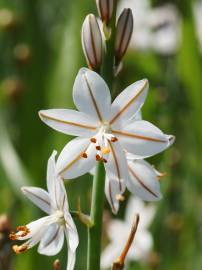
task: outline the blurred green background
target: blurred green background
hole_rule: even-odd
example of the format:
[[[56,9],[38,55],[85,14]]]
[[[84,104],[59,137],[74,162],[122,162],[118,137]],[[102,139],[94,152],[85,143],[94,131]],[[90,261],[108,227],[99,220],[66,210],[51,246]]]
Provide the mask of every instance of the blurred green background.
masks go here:
[[[52,269],[54,258],[38,255],[36,248],[18,257],[10,251],[11,244],[7,239],[6,232],[20,224],[25,224],[44,215],[21,195],[20,190],[21,185],[33,185],[46,188],[46,166],[47,160],[54,147],[59,153],[69,138],[49,128],[40,121],[37,113],[39,109],[52,108],[73,108],[72,98],[71,94],[73,82],[79,68],[86,65],[81,46],[80,37],[80,31],[83,20],[88,13],[96,12],[95,0],[78,0],[74,1],[64,0],[0,0],[0,215],[6,214],[11,222],[1,231],[2,215],[0,219],[0,270],[33,270]],[[117,87],[122,90],[129,84],[144,77],[148,78],[150,82],[150,91],[143,109],[143,116],[166,132],[176,135],[176,142],[172,148],[150,160],[160,170],[168,173],[161,183],[162,192],[164,196],[163,200],[157,203],[158,209],[157,214],[151,227],[154,239],[154,250],[148,263],[132,263],[129,270],[151,270],[155,269],[168,270],[198,270],[202,269],[202,148],[202,85],[201,81],[202,73],[202,58],[200,45],[196,33],[196,22],[193,10],[195,0],[173,1],[154,0],[150,3],[155,8],[162,4],[171,3],[177,8],[179,17],[180,40],[176,49],[171,53],[163,54],[151,48],[145,49],[130,48],[124,60],[124,66],[117,82]],[[76,209],[77,199],[80,196],[82,211],[89,213],[90,202],[91,177],[87,175],[83,179],[72,181],[67,184],[68,195],[71,209]],[[86,228],[77,222],[80,238],[80,244],[78,249],[76,270],[85,270],[86,254]],[[63,270],[66,262],[66,252],[65,250],[56,257],[62,259]],[[123,217],[125,205],[120,209],[119,218]],[[110,213],[109,208],[106,202],[106,212]]]

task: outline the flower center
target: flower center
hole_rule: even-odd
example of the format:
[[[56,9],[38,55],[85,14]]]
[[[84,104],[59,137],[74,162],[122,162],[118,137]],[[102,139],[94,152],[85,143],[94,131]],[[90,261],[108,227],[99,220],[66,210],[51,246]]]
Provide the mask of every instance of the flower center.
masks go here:
[[[63,212],[59,210],[55,211],[53,215],[56,220],[54,221],[60,225],[64,225],[65,224],[65,220]]]
[[[93,137],[90,139],[91,143],[95,144],[96,152],[96,156],[95,154],[96,161],[101,161],[105,163],[107,162],[107,159],[108,155],[111,151],[110,141],[111,142],[115,142],[118,140],[111,132],[111,127],[109,123],[110,122],[105,121],[101,123],[102,124],[98,127],[98,131],[95,137]],[[81,155],[83,158],[87,158],[88,156],[88,152],[86,151]]]

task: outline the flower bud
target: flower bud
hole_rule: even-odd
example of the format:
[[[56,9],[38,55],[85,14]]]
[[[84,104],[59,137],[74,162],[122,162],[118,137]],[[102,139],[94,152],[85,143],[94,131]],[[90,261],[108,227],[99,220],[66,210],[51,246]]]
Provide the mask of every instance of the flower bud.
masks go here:
[[[102,61],[102,37],[100,29],[97,21],[95,16],[93,14],[89,14],[85,19],[82,28],[82,45],[83,49],[89,68],[96,70],[100,68]]]
[[[107,24],[108,24],[112,16],[114,7],[114,0],[96,0],[97,7],[99,15],[102,21],[106,23]]]
[[[116,65],[118,65],[119,64],[127,49],[132,35],[133,29],[133,15],[131,9],[124,9],[119,18],[117,24],[116,39],[115,43]]]

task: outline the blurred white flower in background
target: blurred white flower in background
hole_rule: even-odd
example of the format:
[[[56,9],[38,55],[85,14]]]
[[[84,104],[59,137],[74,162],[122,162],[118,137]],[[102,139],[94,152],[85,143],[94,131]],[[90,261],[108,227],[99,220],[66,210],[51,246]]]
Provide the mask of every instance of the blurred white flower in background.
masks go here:
[[[181,31],[180,30],[180,18],[177,9],[174,5],[168,4],[163,5],[159,7],[151,8],[151,0],[121,0],[120,2],[118,15],[122,10],[124,8],[131,8],[133,12],[134,18],[134,29],[130,45],[132,49],[133,48],[140,50],[146,50],[151,49],[158,53],[167,55],[175,53],[178,48],[180,44]]]
[[[107,233],[110,240],[109,244],[104,250],[102,254],[101,261],[101,265],[103,269],[108,269],[116,259],[120,256],[121,252],[124,247],[129,235],[133,221],[134,215],[138,212],[140,216],[140,220],[134,240],[130,248],[126,258],[126,264],[130,261],[141,261],[146,262],[152,248],[153,244],[153,239],[151,234],[148,229],[154,217],[156,210],[153,204],[147,205],[142,201],[135,197],[131,197],[128,203],[125,215],[125,221],[121,220],[115,219],[110,222],[107,229]]]

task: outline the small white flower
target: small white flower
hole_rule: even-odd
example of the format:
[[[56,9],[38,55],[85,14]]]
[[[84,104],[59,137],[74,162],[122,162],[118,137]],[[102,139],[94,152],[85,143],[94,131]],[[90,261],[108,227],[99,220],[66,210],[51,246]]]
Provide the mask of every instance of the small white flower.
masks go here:
[[[140,220],[136,234],[133,242],[126,257],[126,264],[130,261],[141,261],[145,262],[152,248],[153,242],[152,236],[148,229],[153,219],[155,212],[155,208],[152,206],[147,206],[140,200],[136,198],[131,197],[128,203],[126,211],[125,219],[124,221],[120,220],[112,220],[109,225],[107,229],[108,236],[110,241],[109,245],[105,248],[102,254],[101,261],[101,265],[103,269],[109,268],[115,260],[119,257],[124,246],[128,238],[129,233],[131,229],[131,226],[133,222],[133,218],[135,213],[139,213],[140,217]]]
[[[30,223],[25,226],[21,226],[17,227],[17,233],[11,233],[9,237],[13,240],[28,240],[20,246],[14,245],[13,250],[18,254],[31,248],[39,243],[38,252],[48,256],[54,256],[61,251],[64,241],[64,235],[66,235],[68,246],[68,259],[67,270],[71,270],[74,269],[76,254],[76,249],[78,245],[78,233],[72,218],[69,212],[69,209],[67,197],[64,185],[62,179],[57,176],[55,169],[55,160],[56,152],[55,150],[48,161],[47,176],[47,184],[48,192],[43,189],[35,187],[23,187],[22,192],[36,205],[42,210],[48,214],[48,215]]]
[[[85,68],[79,71],[74,84],[73,93],[74,103],[79,111],[64,109],[60,109],[44,110],[39,112],[39,116],[46,124],[63,133],[79,137],[69,142],[62,151],[57,160],[56,169],[61,176],[66,179],[74,178],[88,172],[96,165],[96,161],[103,161],[105,166],[106,172],[109,179],[117,179],[120,192],[124,192],[125,182],[128,178],[128,169],[124,150],[134,154],[138,160],[140,159],[154,155],[164,150],[171,145],[174,140],[173,136],[163,134],[159,129],[150,123],[142,120],[130,122],[129,120],[141,109],[147,94],[148,88],[148,80],[137,81],[128,87],[111,103],[111,97],[109,89],[103,79],[96,73]]]

